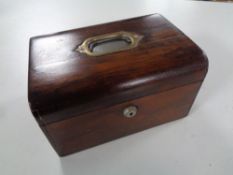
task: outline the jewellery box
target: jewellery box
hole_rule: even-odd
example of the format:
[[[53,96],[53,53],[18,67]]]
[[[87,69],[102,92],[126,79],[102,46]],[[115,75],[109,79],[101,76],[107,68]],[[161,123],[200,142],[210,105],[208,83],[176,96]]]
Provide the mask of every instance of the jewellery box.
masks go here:
[[[32,37],[30,41],[28,91],[28,97],[31,110],[39,125],[58,154],[62,156],[101,144],[111,140],[153,127],[157,125],[175,120],[187,116],[207,72],[208,62],[207,58],[201,49],[181,31],[159,14],[150,15],[66,31],[42,36]]]

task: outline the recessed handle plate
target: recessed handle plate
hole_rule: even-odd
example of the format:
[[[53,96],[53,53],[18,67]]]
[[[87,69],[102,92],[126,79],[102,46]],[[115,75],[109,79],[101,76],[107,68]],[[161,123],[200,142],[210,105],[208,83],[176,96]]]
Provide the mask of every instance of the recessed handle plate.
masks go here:
[[[75,51],[82,53],[84,53],[89,56],[98,56],[108,54],[115,52],[131,49],[137,47],[140,40],[141,40],[142,36],[132,32],[128,32],[123,31],[119,32],[113,33],[108,34],[100,35],[93,37],[87,38],[86,41],[85,39],[81,45],[79,45]]]

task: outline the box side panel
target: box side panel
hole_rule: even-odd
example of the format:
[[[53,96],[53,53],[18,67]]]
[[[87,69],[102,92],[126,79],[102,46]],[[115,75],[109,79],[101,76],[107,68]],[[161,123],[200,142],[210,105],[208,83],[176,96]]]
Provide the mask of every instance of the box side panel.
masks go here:
[[[50,124],[45,126],[48,136],[59,155],[63,156],[68,154],[98,145],[139,131],[164,123],[181,118],[187,115],[193,103],[202,82],[198,82],[192,84],[177,88],[157,94],[155,94],[141,98],[116,105],[105,109],[92,112],[73,118],[66,120]],[[134,105],[138,107],[137,115],[129,119],[123,116],[123,109],[130,105]]]

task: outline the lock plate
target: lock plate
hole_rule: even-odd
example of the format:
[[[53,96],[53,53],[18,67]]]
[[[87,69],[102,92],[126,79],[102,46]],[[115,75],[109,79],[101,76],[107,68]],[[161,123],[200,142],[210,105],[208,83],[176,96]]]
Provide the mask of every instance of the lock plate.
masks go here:
[[[132,117],[136,116],[138,109],[137,107],[132,105],[133,106],[130,106],[126,107],[123,111],[123,115],[128,118],[132,118]]]

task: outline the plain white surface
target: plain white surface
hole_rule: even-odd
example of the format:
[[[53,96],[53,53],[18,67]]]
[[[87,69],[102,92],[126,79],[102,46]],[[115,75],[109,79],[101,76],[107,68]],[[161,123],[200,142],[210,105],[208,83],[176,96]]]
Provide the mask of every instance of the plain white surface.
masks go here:
[[[0,136],[0,175],[7,175],[19,174],[30,175],[54,174],[63,175],[89,175],[98,174],[103,175],[136,174],[180,175],[184,174],[193,175],[233,175],[233,169],[233,4],[175,0],[119,0],[115,1],[105,0],[43,0],[35,1],[31,0],[17,1],[9,0],[5,1],[1,0],[0,5]],[[84,151],[80,152],[64,158],[59,158],[53,150],[30,113],[27,101],[27,81],[29,37],[54,32],[142,15],[157,13],[162,14],[177,26],[196,42],[208,54],[210,65],[207,77],[188,117],[174,122],[157,127]]]

